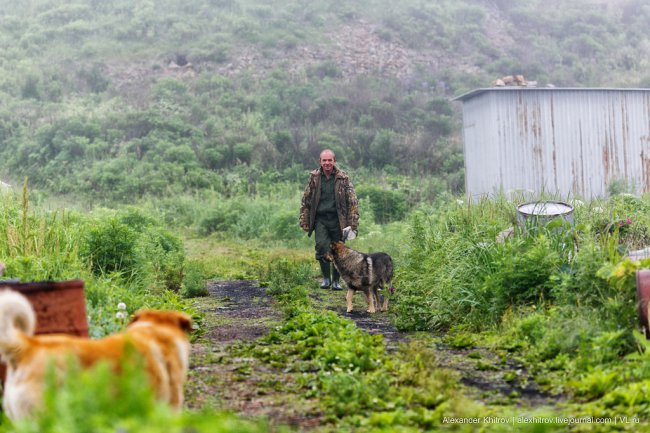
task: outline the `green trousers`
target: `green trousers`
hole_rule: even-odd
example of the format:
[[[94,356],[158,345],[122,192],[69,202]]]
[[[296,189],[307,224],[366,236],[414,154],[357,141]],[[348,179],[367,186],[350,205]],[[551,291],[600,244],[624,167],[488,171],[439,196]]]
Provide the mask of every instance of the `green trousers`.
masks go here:
[[[324,254],[330,251],[330,244],[333,242],[340,241],[342,237],[341,231],[337,215],[335,213],[330,217],[317,217],[315,224],[315,248],[316,252],[315,256],[317,260],[321,260]]]

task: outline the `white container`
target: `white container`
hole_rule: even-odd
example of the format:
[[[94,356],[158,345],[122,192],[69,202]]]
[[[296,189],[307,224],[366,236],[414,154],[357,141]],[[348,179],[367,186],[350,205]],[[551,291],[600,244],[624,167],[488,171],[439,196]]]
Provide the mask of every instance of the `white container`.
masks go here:
[[[517,220],[520,226],[524,227],[537,226],[544,226],[555,219],[560,218],[573,225],[574,221],[573,216],[573,207],[567,203],[556,201],[542,201],[540,202],[533,202],[521,204],[517,208]]]

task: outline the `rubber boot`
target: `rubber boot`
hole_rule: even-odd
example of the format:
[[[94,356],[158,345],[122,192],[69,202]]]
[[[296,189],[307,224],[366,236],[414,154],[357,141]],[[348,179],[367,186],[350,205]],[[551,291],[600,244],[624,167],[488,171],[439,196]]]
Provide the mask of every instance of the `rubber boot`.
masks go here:
[[[330,276],[330,262],[327,261],[323,259],[320,259],[319,261],[323,278],[321,283],[320,286],[321,289],[327,289],[329,288],[331,283]]]
[[[332,273],[333,278],[332,285],[332,290],[336,290],[338,291],[343,290],[339,282],[340,280],[340,275],[338,271],[335,266],[333,266]]]

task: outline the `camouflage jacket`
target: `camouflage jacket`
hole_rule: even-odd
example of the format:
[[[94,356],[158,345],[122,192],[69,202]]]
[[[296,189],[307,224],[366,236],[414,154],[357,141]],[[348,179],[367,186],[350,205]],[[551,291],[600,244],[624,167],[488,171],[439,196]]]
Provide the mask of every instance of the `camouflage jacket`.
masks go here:
[[[336,205],[339,223],[341,230],[349,225],[356,232],[358,228],[358,222],[359,218],[358,209],[358,202],[353,185],[346,173],[336,168],[334,189],[335,193]],[[310,177],[305,187],[300,210],[300,218],[299,222],[302,229],[310,235],[314,229],[317,208],[320,197],[320,185],[322,170],[319,168],[310,172]]]

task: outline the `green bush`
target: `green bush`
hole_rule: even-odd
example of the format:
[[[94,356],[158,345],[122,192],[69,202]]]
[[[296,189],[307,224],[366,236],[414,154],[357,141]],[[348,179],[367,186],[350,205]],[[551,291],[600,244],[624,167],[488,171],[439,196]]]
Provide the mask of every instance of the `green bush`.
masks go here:
[[[104,220],[97,221],[95,225],[89,229],[82,239],[80,247],[80,255],[90,263],[91,268],[96,275],[108,274],[115,272],[123,274],[127,278],[134,276],[137,259],[136,254],[137,232],[127,225],[123,223],[116,217],[110,217]]]
[[[369,411],[378,411],[384,407],[386,402],[383,398],[379,399],[378,396],[386,396],[390,388],[390,380],[387,374],[368,374],[364,375],[349,371],[343,372],[329,372],[321,373],[320,378],[321,391],[323,395],[323,403],[334,416],[341,418],[347,415]]]
[[[140,233],[135,248],[136,254],[135,258],[140,278],[144,279],[149,286],[164,288],[175,291],[180,291],[184,277],[184,266],[185,254],[183,248],[182,241],[168,230],[152,225]]]
[[[300,239],[305,235],[304,233],[297,223],[298,219],[296,210],[279,210],[272,214],[269,225],[270,237],[274,239],[286,241]]]
[[[142,231],[146,228],[157,224],[156,219],[151,216],[141,209],[136,207],[129,206],[119,212],[119,221],[122,223],[128,225],[132,229],[138,232]]]
[[[394,324],[399,330],[410,331],[425,331],[436,328],[438,324],[434,317],[436,312],[431,311],[429,304],[423,304],[423,297],[419,295],[410,295],[399,290],[395,298],[395,304],[392,308],[395,314]]]
[[[82,238],[79,251],[80,256],[88,261],[94,274],[100,276],[116,273],[126,280],[136,282],[139,286],[154,289],[168,289],[176,291],[180,290],[183,280],[184,253],[182,241],[169,231],[155,224],[155,220],[134,209],[129,209],[121,216],[110,215],[96,218]]]
[[[492,298],[490,309],[493,311],[492,318],[499,318],[507,308],[511,306],[540,303],[550,300],[551,289],[554,285],[550,278],[557,273],[562,265],[567,263],[553,247],[552,243],[546,235],[524,237],[522,241],[516,240],[503,244],[504,251],[500,253],[494,264],[494,271],[484,276],[485,280],[480,290],[488,297]]]
[[[87,266],[78,256],[79,234],[87,228],[79,214],[61,210],[45,213],[38,210],[32,211],[26,181],[21,197],[17,197],[11,192],[0,192],[0,261],[6,264],[4,278],[17,278],[23,281],[54,280],[61,279],[76,279],[87,273]]]
[[[386,189],[381,187],[363,185],[356,188],[358,198],[363,199],[368,199],[375,218],[375,222],[379,224],[385,224],[394,221],[398,221],[404,219],[409,209],[407,203],[407,196],[403,191]]]
[[[575,209],[576,226],[565,226],[558,219],[544,227],[529,226],[524,229],[515,226],[515,204],[499,199],[470,204],[442,200],[434,210],[424,209],[412,217],[410,238],[404,262],[396,271],[397,279],[406,282],[396,293],[395,301],[396,323],[401,329],[446,328],[462,324],[484,329],[498,325],[505,313],[519,306],[536,306],[542,308],[552,305],[571,308],[586,307],[596,308],[602,321],[602,331],[609,331],[633,326],[633,291],[627,281],[624,289],[609,279],[609,274],[614,275],[622,251],[627,251],[627,245],[636,242],[637,236],[621,237],[619,228],[614,232],[602,229],[602,220],[618,222],[631,218],[638,226],[633,233],[641,233],[649,225],[644,217],[648,204],[632,197],[616,197],[606,202],[584,205]],[[497,241],[497,234],[510,225],[515,227],[509,238]],[[631,347],[628,333],[626,347]]]
[[[312,275],[312,262],[304,261],[295,262],[281,257],[270,262],[259,278],[268,286],[267,293],[272,296],[279,302],[283,309],[286,316],[290,317],[300,311],[302,307],[309,305],[308,288]]]
[[[194,297],[207,296],[209,293],[207,287],[207,279],[209,274],[205,264],[197,260],[187,260],[185,263],[183,287],[181,294],[185,297],[190,298]]]
[[[300,203],[300,198],[297,194],[295,188],[288,188],[287,184],[272,181],[268,184],[256,183],[249,188],[262,190],[257,197],[244,200],[241,194],[231,198],[210,197],[199,205],[194,218],[196,222],[197,230],[201,235],[207,235],[213,233],[219,233],[228,237],[246,240],[254,239],[273,240],[288,242],[301,239],[304,235],[298,224],[298,210]]]
[[[19,279],[24,282],[46,280],[64,280],[79,279],[84,280],[89,329],[91,337],[101,337],[124,328],[126,321],[116,317],[119,303],[125,303],[129,314],[146,305],[167,309],[177,309],[191,312],[191,308],[179,300],[177,296],[164,289],[159,291],[156,297],[147,298],[148,290],[142,290],[142,281],[151,280],[151,269],[144,264],[154,261],[146,255],[157,253],[159,258],[181,257],[170,252],[166,255],[159,254],[165,247],[169,251],[182,252],[180,241],[164,233],[158,238],[153,234],[150,241],[158,244],[156,248],[144,248],[138,235],[148,236],[155,227],[153,219],[134,209],[130,209],[118,217],[101,210],[89,215],[60,210],[43,212],[38,209],[30,210],[29,198],[25,187],[21,201],[12,194],[0,194],[0,240],[0,261],[7,265],[2,278]],[[178,269],[182,269],[182,262],[171,260],[165,266],[172,270],[171,275],[177,277]],[[163,281],[164,272],[157,277]],[[123,222],[125,221],[132,225],[134,229]],[[107,273],[101,269],[112,269]],[[97,265],[94,270],[90,263]],[[161,282],[163,288],[168,286]]]
[[[216,206],[209,209],[206,213],[200,220],[198,224],[200,233],[206,235],[215,232],[225,232],[231,230],[236,223],[237,214],[237,210],[228,208],[225,206]]]
[[[498,249],[487,239],[488,233],[498,232],[495,221],[485,221],[473,227],[474,217],[457,204],[441,208],[435,217],[426,217],[423,212],[413,215],[407,243],[408,247],[401,266],[396,269],[396,280],[406,282],[398,286],[395,296],[396,325],[402,330],[415,329],[447,329],[456,324],[463,323],[482,328],[494,323],[489,315],[493,294],[480,290],[482,281],[493,271]]]

